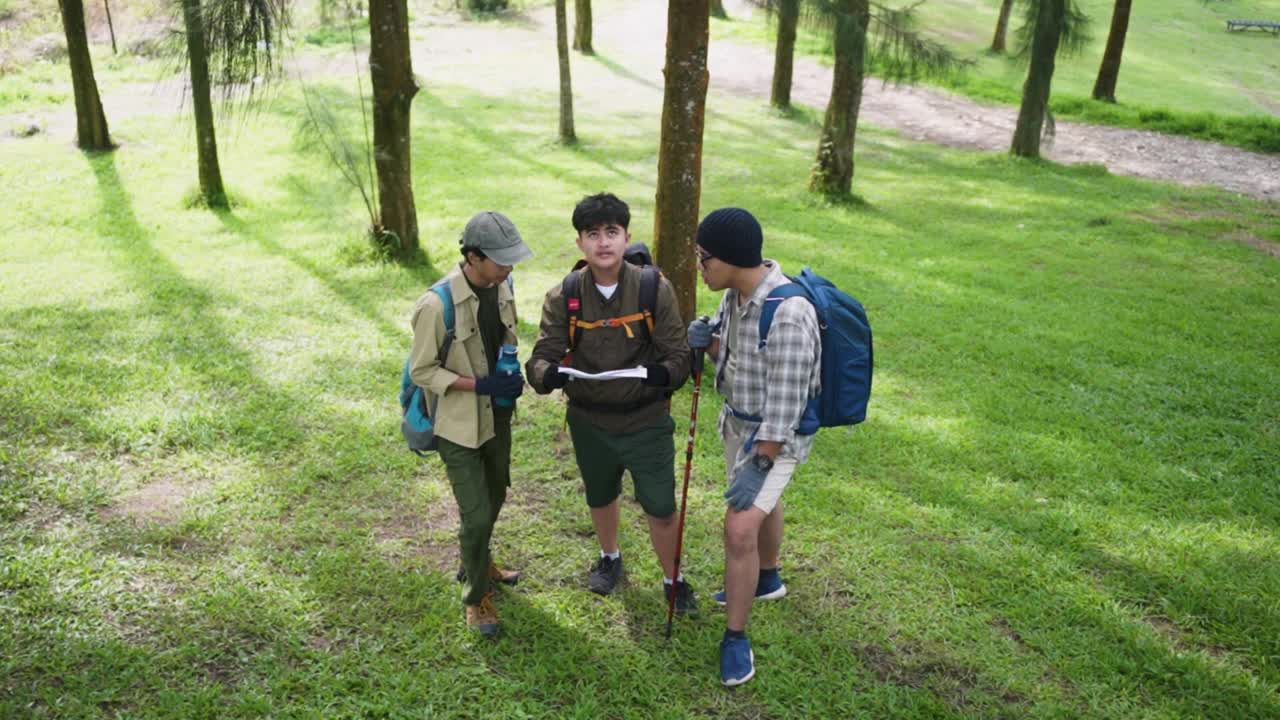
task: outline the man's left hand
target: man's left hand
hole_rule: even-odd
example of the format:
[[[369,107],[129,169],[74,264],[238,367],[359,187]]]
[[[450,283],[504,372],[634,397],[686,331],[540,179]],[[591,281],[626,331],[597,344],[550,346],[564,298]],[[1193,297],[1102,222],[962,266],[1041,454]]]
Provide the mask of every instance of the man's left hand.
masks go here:
[[[670,384],[670,374],[666,367],[660,364],[652,363],[652,364],[643,365],[647,372],[646,376],[642,381],[642,385],[661,387],[668,387]]]
[[[768,473],[757,468],[753,463],[747,462],[738,470],[724,495],[730,508],[736,511],[744,511],[751,507],[762,488]]]

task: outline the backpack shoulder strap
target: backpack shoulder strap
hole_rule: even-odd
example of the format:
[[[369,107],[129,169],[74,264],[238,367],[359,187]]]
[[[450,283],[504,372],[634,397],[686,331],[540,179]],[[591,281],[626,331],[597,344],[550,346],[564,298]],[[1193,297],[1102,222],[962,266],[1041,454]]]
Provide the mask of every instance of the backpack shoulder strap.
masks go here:
[[[768,333],[777,309],[784,300],[794,297],[803,297],[808,298],[808,294],[802,286],[794,282],[790,282],[779,286],[771,290],[764,301],[759,322],[759,340],[758,349],[764,349],[767,344]]]
[[[581,310],[581,271],[576,267],[563,278],[561,286],[561,294],[565,305],[566,315],[568,319],[568,351],[571,353],[577,343],[582,330],[578,326]]]
[[[455,310],[449,281],[441,281],[430,288],[442,300],[443,317],[446,333],[439,352],[439,359],[442,367],[456,335],[455,324]]]
[[[644,316],[644,326],[646,331],[651,339],[655,324],[656,308],[661,276],[660,270],[655,265],[646,265],[641,268],[641,280],[639,294],[640,311]]]

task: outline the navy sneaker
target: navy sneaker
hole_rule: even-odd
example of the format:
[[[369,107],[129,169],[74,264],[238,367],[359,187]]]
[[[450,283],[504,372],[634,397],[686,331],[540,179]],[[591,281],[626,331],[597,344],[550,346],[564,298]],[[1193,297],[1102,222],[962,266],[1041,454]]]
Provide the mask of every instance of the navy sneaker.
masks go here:
[[[777,570],[767,571],[762,571],[759,576],[754,596],[754,600],[771,600],[783,598],[787,594],[787,590]],[[724,589],[713,594],[713,599],[718,605],[723,606],[727,604],[727,597]]]
[[[753,653],[748,638],[744,636],[739,638],[732,638],[726,637],[721,641],[720,650],[721,681],[723,685],[731,687],[743,684],[752,678],[755,673]]]

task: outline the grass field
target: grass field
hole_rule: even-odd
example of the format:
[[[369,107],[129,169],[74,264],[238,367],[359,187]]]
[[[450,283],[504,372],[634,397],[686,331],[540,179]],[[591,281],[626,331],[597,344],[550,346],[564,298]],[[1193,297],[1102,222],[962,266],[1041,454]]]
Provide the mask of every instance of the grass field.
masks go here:
[[[638,506],[625,504],[623,540],[632,582],[620,596],[601,600],[583,589],[595,550],[558,399],[525,396],[517,419],[514,490],[495,537],[498,558],[527,576],[499,599],[504,635],[485,643],[466,633],[453,574],[456,512],[438,460],[420,461],[401,447],[395,398],[413,301],[454,257],[457,232],[474,209],[507,211],[538,254],[517,276],[523,354],[532,346],[541,296],[576,258],[567,215],[580,195],[607,187],[633,203],[635,238],[651,239],[659,91],[629,83],[625,65],[577,63],[579,148],[555,145],[554,69],[531,71],[529,90],[511,94],[474,81],[522,60],[510,47],[430,82],[415,103],[415,186],[425,247],[436,268],[360,262],[360,201],[294,136],[301,100],[288,88],[251,121],[223,132],[222,165],[236,208],[219,214],[185,206],[194,182],[189,123],[146,115],[112,126],[123,146],[112,155],[84,156],[58,136],[0,141],[0,207],[0,717],[227,717],[1268,718],[1280,715],[1280,356],[1280,218],[1274,205],[1112,176],[1092,165],[1071,168],[908,143],[889,133],[860,131],[856,187],[866,205],[828,206],[803,190],[817,133],[811,116],[781,119],[752,104],[717,95],[707,123],[702,208],[743,203],[763,220],[767,253],[792,270],[810,263],[864,301],[876,331],[877,376],[870,420],[855,429],[825,431],[790,490],[783,572],[792,594],[752,617],[759,677],[735,692],[719,687],[715,651],[724,621],[708,600],[721,581],[722,460],[712,432],[700,433],[690,498],[686,567],[705,608],[663,642],[663,605]],[[682,439],[689,406],[685,390],[672,407]],[[705,392],[701,416],[714,417],[720,399]]]
[[[1110,26],[1113,0],[1078,0],[1078,5],[1090,16],[1092,41],[1080,54],[1059,58],[1053,82],[1053,109],[1061,116],[1091,122],[1183,134],[1269,152],[1280,152],[1280,65],[1272,33],[1227,33],[1226,19],[1280,20],[1280,0],[1240,0],[1227,3],[1192,0],[1134,3],[1117,90],[1118,105],[1089,100]],[[948,88],[982,100],[1017,105],[1026,75],[1026,60],[1015,56],[1016,30],[1023,22],[1018,6],[1010,20],[1008,55],[994,55],[989,52],[1000,0],[929,0],[916,7],[917,29],[975,63],[961,76],[936,81]],[[742,17],[713,23],[713,36],[773,44],[776,29],[758,9],[747,19]],[[803,28],[796,50],[825,59],[829,56],[829,41],[824,33]],[[887,3],[894,7],[909,3]]]

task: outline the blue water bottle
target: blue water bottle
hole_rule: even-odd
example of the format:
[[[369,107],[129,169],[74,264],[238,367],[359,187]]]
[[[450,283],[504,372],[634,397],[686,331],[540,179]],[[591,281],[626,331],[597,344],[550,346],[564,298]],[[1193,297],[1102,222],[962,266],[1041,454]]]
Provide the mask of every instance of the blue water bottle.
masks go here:
[[[502,375],[512,375],[518,373],[520,368],[517,356],[517,347],[512,344],[503,344],[500,349],[494,369],[495,374]],[[514,406],[514,397],[500,396],[493,401],[498,407],[509,408]]]

